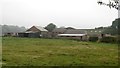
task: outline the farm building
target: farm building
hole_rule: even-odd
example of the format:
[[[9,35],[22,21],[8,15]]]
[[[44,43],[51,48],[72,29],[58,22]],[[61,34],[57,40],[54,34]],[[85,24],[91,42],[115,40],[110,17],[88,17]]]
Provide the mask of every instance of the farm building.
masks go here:
[[[12,36],[13,37],[18,36],[18,33],[13,32],[9,32],[7,33],[3,33],[2,36]]]
[[[52,32],[52,37],[57,37],[58,34],[63,34],[68,30],[64,28],[55,28]]]
[[[80,29],[70,29],[66,30],[65,34],[85,34],[85,31]]]
[[[67,30],[63,33],[65,34],[58,34],[57,36],[61,38],[62,38],[75,39],[84,41],[88,39],[87,34],[86,35],[85,31],[78,29],[71,29]]]
[[[58,37],[71,39],[75,39],[83,41],[87,41],[87,35],[85,34],[58,34]]]
[[[101,35],[104,30],[105,29],[82,29],[85,30],[88,35],[88,36],[93,37],[97,37]]]
[[[22,33],[18,33],[19,37],[47,37],[47,33],[48,31],[42,27],[40,26],[33,26],[27,30],[26,31]]]

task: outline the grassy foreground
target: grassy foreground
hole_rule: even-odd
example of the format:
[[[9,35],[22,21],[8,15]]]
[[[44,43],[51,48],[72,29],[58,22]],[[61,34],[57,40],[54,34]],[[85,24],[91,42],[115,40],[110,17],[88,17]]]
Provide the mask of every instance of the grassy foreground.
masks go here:
[[[53,39],[49,39],[31,38],[19,38],[7,37],[3,37],[2,49],[3,49],[2,62],[3,60],[3,66],[56,66],[60,65],[61,66],[117,66],[118,64],[118,45],[116,44],[97,43],[87,42],[83,42],[71,40]]]

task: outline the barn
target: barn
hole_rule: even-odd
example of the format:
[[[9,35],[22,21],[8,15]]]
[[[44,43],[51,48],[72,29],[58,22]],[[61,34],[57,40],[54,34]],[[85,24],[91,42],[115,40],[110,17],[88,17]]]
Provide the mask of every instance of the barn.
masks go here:
[[[58,34],[63,34],[68,30],[64,28],[55,28],[52,32],[52,37],[57,37]]]
[[[87,34],[85,33],[86,32],[80,29],[68,29],[70,30],[65,30],[67,31],[63,34],[58,34],[58,37],[62,38],[75,39],[83,41],[87,41],[88,39]]]
[[[47,37],[47,33],[48,31],[42,27],[40,26],[32,26],[32,27],[25,31],[26,32],[18,33],[19,38],[20,37],[37,37],[35,38],[42,37]]]

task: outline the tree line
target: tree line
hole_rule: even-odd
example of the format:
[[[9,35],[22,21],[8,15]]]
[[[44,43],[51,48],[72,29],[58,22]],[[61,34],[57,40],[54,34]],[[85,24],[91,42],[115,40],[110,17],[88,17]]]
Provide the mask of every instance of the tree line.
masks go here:
[[[22,32],[26,31],[26,28],[25,27],[21,27],[12,25],[0,25],[0,33],[1,35],[7,33],[12,33],[10,32],[15,33]]]

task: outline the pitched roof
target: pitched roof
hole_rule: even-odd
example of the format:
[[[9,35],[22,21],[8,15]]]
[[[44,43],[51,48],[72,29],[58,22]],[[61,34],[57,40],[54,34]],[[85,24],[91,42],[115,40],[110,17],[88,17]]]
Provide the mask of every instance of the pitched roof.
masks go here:
[[[51,32],[60,32],[64,33],[67,29],[63,28],[56,28]]]
[[[36,33],[33,31],[27,31],[24,33]]]
[[[40,26],[34,26],[41,31],[47,31],[47,30]]]
[[[69,30],[68,30],[64,33],[67,34],[85,34],[85,31],[80,29],[71,29]]]

